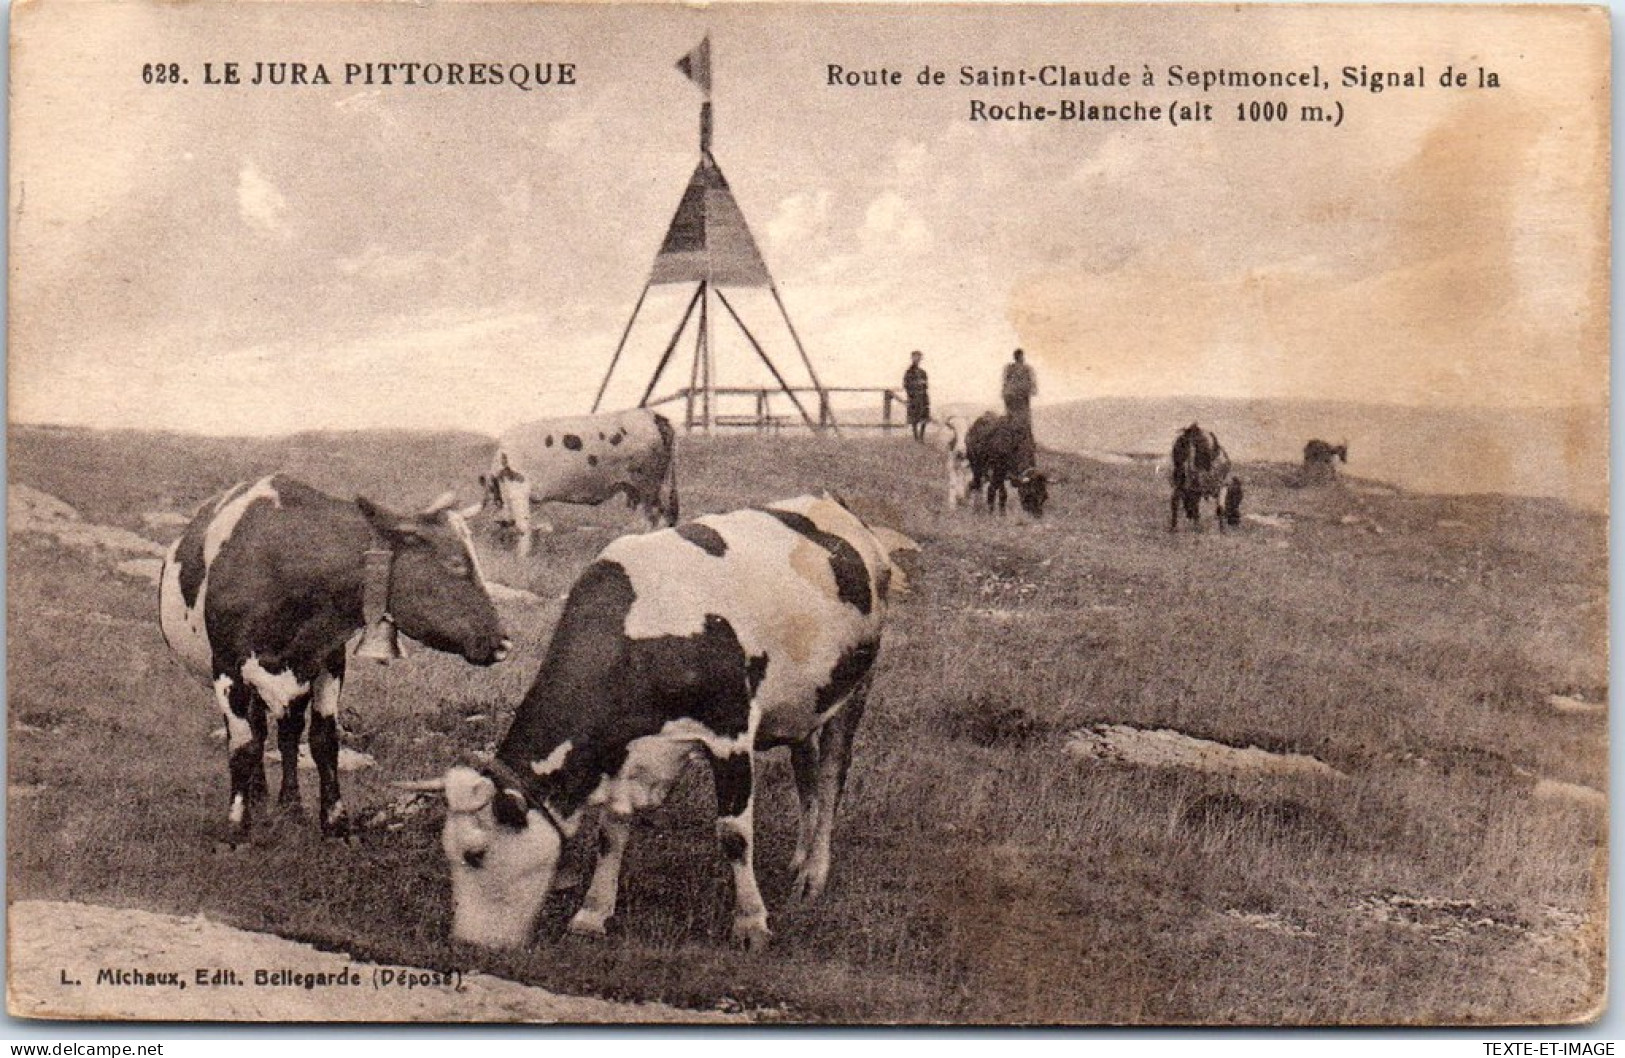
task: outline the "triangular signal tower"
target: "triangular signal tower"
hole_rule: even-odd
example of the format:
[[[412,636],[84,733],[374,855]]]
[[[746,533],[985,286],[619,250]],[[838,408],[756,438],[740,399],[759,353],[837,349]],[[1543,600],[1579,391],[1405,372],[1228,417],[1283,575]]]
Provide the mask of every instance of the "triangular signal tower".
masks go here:
[[[633,309],[593,403],[592,412],[597,412],[650,288],[660,285],[694,283],[695,290],[638,403],[646,407],[692,322],[697,317],[690,387],[686,390],[688,429],[698,425],[709,431],[716,420],[716,381],[711,302],[719,303],[810,428],[836,427],[826,388],[821,384],[724,174],[711,153],[710,48],[708,36],[676,66],[705,92],[700,123],[700,158],[653,263],[650,274]],[[769,289],[809,376],[818,399],[817,418],[811,414],[724,293],[724,286]]]

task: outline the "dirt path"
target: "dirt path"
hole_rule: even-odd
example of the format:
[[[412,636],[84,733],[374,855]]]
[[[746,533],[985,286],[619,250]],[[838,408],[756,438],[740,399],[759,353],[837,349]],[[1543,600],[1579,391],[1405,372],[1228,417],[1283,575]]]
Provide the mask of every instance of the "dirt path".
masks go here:
[[[125,1020],[522,1022],[556,1023],[743,1022],[744,1016],[682,1010],[658,1004],[630,1004],[559,995],[479,973],[446,982],[431,971],[367,963],[275,936],[240,930],[205,919],[55,901],[18,901],[9,906],[7,996],[9,1013],[20,1017]]]

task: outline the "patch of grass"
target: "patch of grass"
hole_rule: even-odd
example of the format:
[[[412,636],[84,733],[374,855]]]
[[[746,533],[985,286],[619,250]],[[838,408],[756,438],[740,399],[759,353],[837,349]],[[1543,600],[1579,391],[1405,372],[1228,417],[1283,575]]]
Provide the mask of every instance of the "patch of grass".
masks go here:
[[[522,561],[480,535],[487,576],[537,595],[535,604],[503,604],[516,656],[489,670],[419,649],[403,664],[354,663],[345,690],[346,739],[380,763],[343,779],[353,814],[400,824],[367,828],[356,848],[321,843],[313,821],[280,821],[234,856],[211,851],[226,812],[226,763],[211,695],[170,658],[157,632],[153,590],[27,533],[8,540],[10,782],[44,789],[10,801],[8,866],[12,897],[68,898],[208,916],[389,962],[483,970],[567,992],[773,1012],[787,1021],[1293,1024],[1557,1021],[1594,1009],[1601,992],[1606,823],[1596,806],[1535,797],[1536,777],[1605,788],[1606,716],[1554,713],[1551,692],[1606,700],[1604,522],[1551,503],[1291,488],[1287,478],[1247,468],[1251,509],[1293,514],[1292,529],[1167,534],[1165,488],[1147,469],[1045,455],[1066,477],[1044,522],[942,510],[941,454],[902,439],[686,438],[680,455],[684,514],[692,516],[828,487],[922,542],[884,645],[838,828],[832,888],[814,908],[787,904],[796,810],[787,760],[770,756],[760,785],[758,867],[778,940],[764,957],[730,949],[731,885],[715,847],[709,775],[693,768],[663,807],[637,821],[610,941],[588,945],[562,936],[584,882],[551,895],[533,948],[499,955],[452,945],[437,806],[405,813],[388,780],[429,776],[500,738],[540,661],[569,583],[602,546],[635,523],[620,507],[548,510],[558,529]],[[145,531],[144,513],[188,510],[233,480],[285,468],[336,494],[363,492],[404,508],[451,488],[471,502],[489,442],[472,435],[328,434],[258,441],[13,427],[12,479],[57,495],[92,520]],[[1317,756],[1346,777],[1223,774],[1080,759],[1064,750],[1067,733],[1097,722],[1169,729],[1229,745]],[[1504,926],[1448,939],[1371,916],[1374,893],[1492,909]],[[580,879],[590,867],[591,828],[566,852],[565,873]]]

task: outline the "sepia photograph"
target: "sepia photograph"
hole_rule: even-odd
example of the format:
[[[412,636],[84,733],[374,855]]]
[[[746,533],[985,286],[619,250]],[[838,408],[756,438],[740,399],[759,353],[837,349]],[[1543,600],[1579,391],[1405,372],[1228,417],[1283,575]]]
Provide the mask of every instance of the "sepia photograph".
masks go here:
[[[1174,5],[30,0],[11,9],[6,624],[6,1001],[11,1018],[83,1022],[1315,1027],[1578,1026],[1605,1015],[1608,989],[1608,598],[1611,32],[1608,8],[1558,5]]]

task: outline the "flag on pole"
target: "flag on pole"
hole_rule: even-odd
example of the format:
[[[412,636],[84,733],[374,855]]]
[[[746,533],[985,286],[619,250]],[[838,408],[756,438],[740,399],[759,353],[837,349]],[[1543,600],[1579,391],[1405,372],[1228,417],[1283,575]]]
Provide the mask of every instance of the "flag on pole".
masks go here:
[[[686,76],[702,89],[708,99],[711,92],[710,42],[708,34],[698,45],[676,63],[676,67]]]

